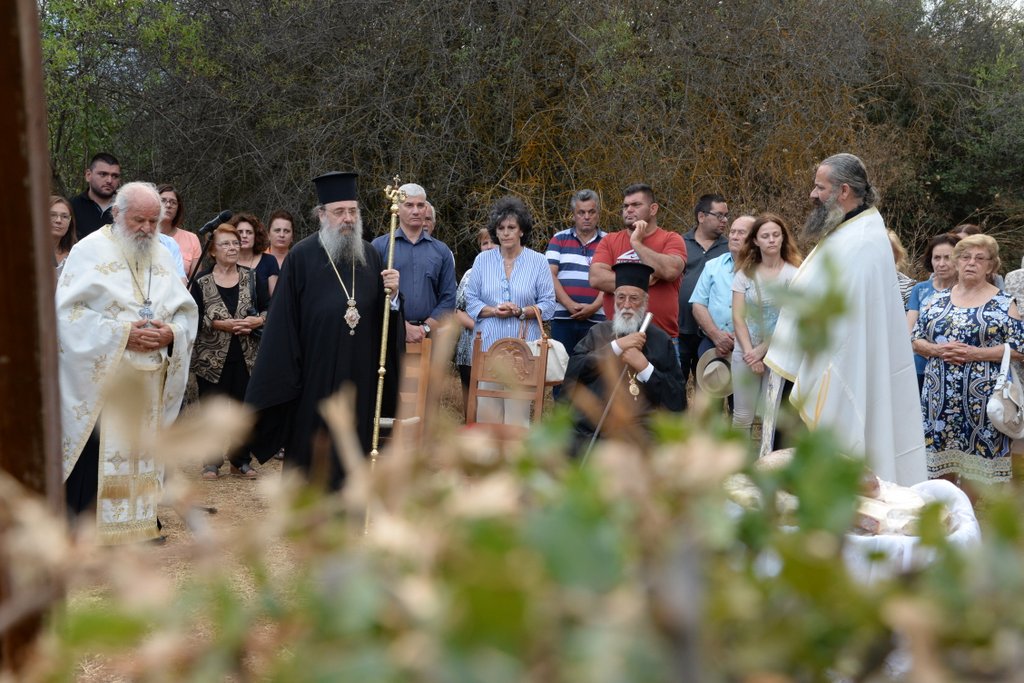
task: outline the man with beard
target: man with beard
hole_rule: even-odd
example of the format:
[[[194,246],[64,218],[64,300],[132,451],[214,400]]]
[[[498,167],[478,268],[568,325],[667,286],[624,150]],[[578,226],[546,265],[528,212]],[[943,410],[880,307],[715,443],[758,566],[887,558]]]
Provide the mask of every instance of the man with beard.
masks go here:
[[[613,294],[614,314],[613,319],[595,324],[575,348],[566,372],[563,395],[569,396],[579,408],[587,404],[598,410],[587,410],[575,420],[579,442],[593,435],[598,416],[608,401],[617,400],[606,389],[626,369],[618,388],[619,400],[634,409],[633,414],[642,420],[657,408],[678,412],[685,408],[685,385],[675,349],[670,337],[656,325],[649,325],[645,333],[639,331],[648,309],[648,286],[655,269],[643,263],[625,262],[614,266],[615,286]],[[585,386],[590,396],[581,395]]]
[[[805,236],[819,241],[790,283],[790,302],[813,301],[830,290],[843,296],[844,306],[830,322],[823,339],[810,339],[796,306],[783,306],[764,364],[795,385],[789,397],[810,429],[829,428],[834,432],[844,453],[863,456],[873,471],[883,479],[907,486],[927,479],[921,411],[910,340],[891,248],[883,219],[875,206],[878,194],[870,184],[862,160],[850,154],[837,154],[823,161],[817,169],[810,198],[815,206],[804,227]]]
[[[161,210],[160,199],[153,184],[137,182],[125,185],[117,195],[112,208],[113,224],[96,231],[77,244],[67,259],[56,289],[61,401],[63,466],[68,512],[79,515],[95,505],[99,542],[113,544],[159,539],[156,511],[162,485],[162,467],[143,450],[148,436],[175,419],[183,397],[198,317],[196,304],[176,275],[171,256],[156,240]]]
[[[121,170],[119,162],[112,154],[101,152],[93,156],[85,172],[86,190],[71,199],[71,203],[75,216],[76,233],[79,241],[99,228],[112,223],[111,207],[121,179]]]
[[[320,204],[315,208],[321,230],[297,243],[283,264],[245,399],[257,412],[257,422],[249,449],[263,463],[284,447],[286,467],[300,467],[309,480],[338,490],[345,476],[319,411],[319,403],[346,385],[355,386],[355,426],[363,452],[370,452],[387,287],[390,292],[387,379],[382,415],[394,415],[399,352],[404,346],[404,322],[400,313],[399,271],[384,269],[377,251],[363,241],[356,174],[332,172],[313,179]]]

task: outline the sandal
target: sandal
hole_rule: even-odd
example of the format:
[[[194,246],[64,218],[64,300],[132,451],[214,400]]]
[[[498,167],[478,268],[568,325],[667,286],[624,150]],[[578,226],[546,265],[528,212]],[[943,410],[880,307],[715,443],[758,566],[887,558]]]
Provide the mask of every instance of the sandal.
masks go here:
[[[201,475],[201,479],[206,480],[214,480],[219,479],[220,475],[219,467],[212,465],[204,466]]]
[[[230,470],[232,476],[248,479],[254,479],[258,477],[258,473],[247,462],[239,467],[231,465]]]

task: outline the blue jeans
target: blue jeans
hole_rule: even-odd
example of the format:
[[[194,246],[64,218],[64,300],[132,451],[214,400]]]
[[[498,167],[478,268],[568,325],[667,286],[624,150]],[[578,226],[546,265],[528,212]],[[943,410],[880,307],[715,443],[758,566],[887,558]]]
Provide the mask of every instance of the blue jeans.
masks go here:
[[[584,338],[596,322],[589,320],[557,319],[553,319],[550,324],[550,334],[551,338],[562,343],[571,358],[577,344]],[[561,392],[561,385],[555,385],[552,391],[553,398],[557,400]]]

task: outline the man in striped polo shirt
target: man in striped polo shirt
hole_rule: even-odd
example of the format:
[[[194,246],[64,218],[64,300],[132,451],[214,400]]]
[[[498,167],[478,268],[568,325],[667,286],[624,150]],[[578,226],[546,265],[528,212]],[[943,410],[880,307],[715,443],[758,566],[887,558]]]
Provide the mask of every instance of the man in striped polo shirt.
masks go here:
[[[574,226],[556,233],[550,241],[546,254],[553,278],[557,305],[551,324],[551,336],[562,343],[570,354],[580,340],[584,338],[594,324],[606,320],[602,308],[604,294],[589,285],[589,268],[593,255],[605,233],[598,228],[600,208],[599,197],[593,190],[583,189],[572,195],[571,204]]]

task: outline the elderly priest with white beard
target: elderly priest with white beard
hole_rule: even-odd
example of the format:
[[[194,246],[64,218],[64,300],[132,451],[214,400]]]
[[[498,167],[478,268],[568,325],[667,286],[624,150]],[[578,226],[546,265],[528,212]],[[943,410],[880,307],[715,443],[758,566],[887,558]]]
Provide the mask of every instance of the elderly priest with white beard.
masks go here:
[[[68,512],[79,516],[95,507],[98,542],[109,545],[161,539],[156,513],[162,490],[162,466],[145,451],[146,437],[175,420],[187,382],[188,366],[198,322],[197,306],[178,276],[170,254],[157,240],[162,207],[156,188],[151,183],[133,182],[121,187],[112,207],[113,223],[88,235],[71,250],[56,288],[59,377],[61,396],[63,469]]]
[[[639,331],[648,309],[648,287],[653,268],[640,262],[623,262],[613,266],[615,279],[613,319],[596,324],[576,346],[566,371],[564,395],[571,397],[575,405],[597,407],[596,416],[609,400],[618,400],[633,409],[632,414],[643,420],[654,408],[680,412],[685,408],[685,382],[670,336],[655,325],[649,325],[646,332]],[[578,437],[591,437],[595,429],[594,410],[586,410],[575,420]],[[609,396],[608,388],[622,372],[624,367],[625,372],[617,392],[618,398]]]
[[[321,401],[349,384],[355,388],[355,426],[364,454],[370,452],[387,286],[390,292],[385,392],[381,415],[393,415],[396,402],[399,354],[404,345],[404,322],[400,313],[399,271],[385,269],[377,252],[363,239],[355,173],[330,172],[314,179],[319,202],[316,210],[321,230],[297,243],[284,262],[246,393],[246,402],[257,411],[257,422],[249,449],[263,463],[284,447],[286,467],[299,467],[310,480],[335,490],[341,487],[345,475],[318,407]]]

